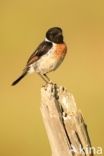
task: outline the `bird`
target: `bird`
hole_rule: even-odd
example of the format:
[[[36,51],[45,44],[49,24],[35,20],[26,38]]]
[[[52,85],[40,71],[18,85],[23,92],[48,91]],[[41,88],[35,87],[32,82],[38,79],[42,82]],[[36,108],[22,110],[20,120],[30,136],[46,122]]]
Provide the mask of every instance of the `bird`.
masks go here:
[[[54,27],[50,28],[46,31],[45,38],[39,45],[29,58],[26,64],[24,70],[23,68],[22,74],[10,85],[14,86],[15,85],[27,75],[32,73],[35,72],[47,83],[51,82],[50,81],[49,76],[48,78],[47,73],[51,72],[56,70],[63,61],[67,52],[67,46],[65,42],[64,41],[63,32],[62,28],[58,27]]]

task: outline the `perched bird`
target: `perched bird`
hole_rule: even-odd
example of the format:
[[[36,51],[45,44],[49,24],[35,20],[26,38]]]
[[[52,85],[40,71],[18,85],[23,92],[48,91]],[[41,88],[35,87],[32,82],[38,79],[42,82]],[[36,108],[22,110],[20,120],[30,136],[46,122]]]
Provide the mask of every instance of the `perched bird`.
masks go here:
[[[50,72],[55,70],[62,62],[65,56],[67,51],[67,47],[65,43],[64,44],[62,29],[58,27],[54,27],[47,30],[49,31],[46,32],[46,36],[44,41],[40,44],[30,57],[28,60],[26,65],[23,71],[21,76],[12,83],[12,86],[17,84],[20,80],[26,76],[27,74],[35,72],[38,73],[45,82],[48,83],[50,80],[46,74]]]

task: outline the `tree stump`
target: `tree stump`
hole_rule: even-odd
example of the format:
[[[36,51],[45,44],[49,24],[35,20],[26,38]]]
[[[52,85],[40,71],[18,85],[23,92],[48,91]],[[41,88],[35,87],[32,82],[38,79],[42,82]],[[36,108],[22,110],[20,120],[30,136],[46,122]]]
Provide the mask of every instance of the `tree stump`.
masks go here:
[[[46,130],[50,144],[52,152],[52,156],[93,156],[93,151],[92,151],[90,139],[88,134],[87,127],[84,121],[81,111],[77,108],[73,95],[68,92],[65,88],[61,86],[57,86],[56,84],[48,84],[41,88],[41,112],[43,120]]]

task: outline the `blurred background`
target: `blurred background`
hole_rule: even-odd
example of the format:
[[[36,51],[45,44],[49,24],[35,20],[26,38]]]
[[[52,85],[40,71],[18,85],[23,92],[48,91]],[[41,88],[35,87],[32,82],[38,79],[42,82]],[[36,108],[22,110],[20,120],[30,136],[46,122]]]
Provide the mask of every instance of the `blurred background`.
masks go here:
[[[44,82],[40,78],[37,74],[35,74],[28,76],[15,87],[10,86],[13,80],[19,76],[28,58],[37,46],[44,38],[45,33],[48,28],[55,26],[63,27],[64,37],[68,47],[68,53],[62,65],[54,72],[49,74],[49,77],[58,84],[66,87],[70,92],[74,94],[77,103],[83,114],[85,120],[88,126],[89,133],[93,146],[104,148],[104,0],[89,0],[85,1],[81,0],[43,0],[45,1],[37,0],[14,0],[0,0],[0,92],[1,90],[0,97],[0,156],[28,156],[41,155],[50,156],[51,152],[47,137],[42,120],[40,109],[40,89]]]

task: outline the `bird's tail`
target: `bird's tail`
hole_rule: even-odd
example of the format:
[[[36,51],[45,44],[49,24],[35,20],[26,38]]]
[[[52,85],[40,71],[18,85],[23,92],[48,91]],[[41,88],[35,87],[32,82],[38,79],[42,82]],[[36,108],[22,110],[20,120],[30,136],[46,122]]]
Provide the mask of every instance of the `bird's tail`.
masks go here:
[[[11,84],[12,86],[16,85],[19,81],[27,75],[28,71],[29,70],[25,70],[22,75],[18,78]]]

